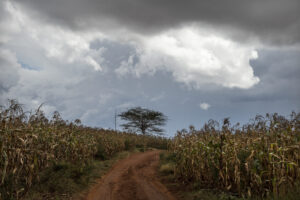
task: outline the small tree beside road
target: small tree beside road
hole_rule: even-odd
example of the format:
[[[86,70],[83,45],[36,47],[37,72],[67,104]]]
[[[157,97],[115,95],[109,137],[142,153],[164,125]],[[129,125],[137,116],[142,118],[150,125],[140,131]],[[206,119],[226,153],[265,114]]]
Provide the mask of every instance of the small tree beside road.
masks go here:
[[[142,133],[143,135],[150,134],[155,134],[162,135],[164,130],[160,127],[165,125],[167,120],[167,118],[163,113],[156,111],[151,110],[144,108],[139,107],[135,107],[128,110],[118,115],[121,119],[128,122],[121,125],[124,129],[125,130],[129,131]]]

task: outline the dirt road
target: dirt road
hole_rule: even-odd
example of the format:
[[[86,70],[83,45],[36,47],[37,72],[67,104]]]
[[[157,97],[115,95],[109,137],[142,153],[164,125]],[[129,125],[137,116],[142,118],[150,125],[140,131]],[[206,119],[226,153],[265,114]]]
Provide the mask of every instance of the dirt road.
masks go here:
[[[156,171],[159,163],[159,151],[155,150],[156,151],[148,151],[144,153],[140,153],[134,154],[127,158],[118,162],[107,175],[104,176],[89,192],[85,199],[88,200],[175,200],[175,199],[164,186],[158,180]]]

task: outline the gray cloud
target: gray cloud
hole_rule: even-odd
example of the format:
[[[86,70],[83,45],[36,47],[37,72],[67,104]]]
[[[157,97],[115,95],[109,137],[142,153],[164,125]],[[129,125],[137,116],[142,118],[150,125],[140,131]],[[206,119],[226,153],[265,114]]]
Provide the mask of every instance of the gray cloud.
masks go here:
[[[300,55],[300,50],[295,49],[293,50],[283,50],[285,49],[278,50],[266,49],[264,50],[260,50],[261,59],[253,60],[252,63],[254,69],[254,73],[261,78],[260,83],[252,88],[248,91],[242,91],[245,95],[245,100],[252,101],[250,100],[269,101],[273,101],[286,99],[290,101],[296,101],[296,102],[300,100],[300,92],[299,88],[300,82],[300,57],[297,55]]]
[[[254,38],[259,38],[260,42],[279,45],[291,45],[300,42],[300,2],[297,0],[253,0],[249,1],[233,0],[222,1],[216,0],[204,1],[206,0],[193,0],[189,1],[175,0],[167,0],[163,1],[159,0],[117,0],[113,1],[101,0],[54,0],[50,1],[32,0],[13,0],[29,10],[30,15],[43,20],[47,23],[61,24],[76,30],[89,29],[113,30],[118,29],[125,29],[147,35],[183,25],[189,23],[201,23],[201,26],[207,24],[219,27],[219,31],[226,32],[236,39],[242,40]]]
[[[113,127],[113,116],[115,109],[120,112],[131,106],[142,106],[161,111],[168,115],[170,119],[167,126],[168,134],[172,135],[179,129],[187,127],[193,123],[197,128],[210,118],[220,120],[225,117],[230,117],[233,122],[239,121],[246,122],[251,117],[268,112],[278,112],[287,116],[290,111],[300,109],[299,101],[300,97],[298,89],[300,68],[298,67],[300,62],[297,56],[300,51],[291,51],[285,52],[276,50],[260,50],[261,57],[253,62],[254,73],[261,78],[261,82],[249,90],[219,88],[212,85],[203,87],[196,91],[187,89],[184,85],[173,81],[172,73],[164,72],[150,76],[137,77],[129,76],[118,78],[112,71],[103,72],[95,72],[89,67],[82,68],[80,65],[68,64],[58,62],[54,59],[48,59],[44,70],[36,71],[22,68],[21,80],[1,97],[17,98],[30,108],[35,108],[42,102],[46,103],[44,108],[48,114],[58,109],[66,119],[70,120],[80,118],[84,123],[92,126]],[[98,44],[93,47],[98,50],[98,45],[106,49],[105,54],[113,57],[114,49],[109,45]],[[210,108],[206,111],[199,109],[199,104],[204,102],[210,104]],[[106,63],[106,68],[115,69],[115,63]],[[128,55],[131,50],[125,48],[121,54]],[[0,77],[7,83],[8,79]],[[32,57],[37,54],[33,51]]]
[[[0,72],[1,70],[0,77],[0,94],[4,94],[2,93],[7,92],[14,86],[17,85],[17,84],[19,80],[20,76],[19,72],[21,68],[20,64],[17,63],[17,60],[14,54],[10,51],[6,49],[1,49],[0,47]],[[2,100],[1,96],[0,98],[0,102]]]
[[[293,44],[299,42],[299,1],[259,0],[245,1],[188,1],[156,1],[134,0],[100,1],[59,0],[47,1],[11,0],[12,4],[5,4],[6,0],[0,0],[0,106],[8,98],[16,98],[30,109],[36,108],[45,101],[44,109],[48,115],[55,110],[59,110],[65,118],[71,120],[79,118],[87,125],[105,127],[113,127],[113,117],[115,109],[120,112],[131,106],[142,106],[161,111],[168,115],[170,120],[167,128],[169,135],[191,124],[198,126],[211,118],[219,120],[230,116],[232,120],[245,122],[256,114],[268,112],[278,112],[286,115],[293,110],[300,111],[299,99],[300,65],[299,48],[290,48]],[[208,110],[202,110],[199,106],[202,102],[211,105]],[[264,45],[251,44],[256,37],[262,40]],[[272,49],[265,44],[290,46],[283,48],[278,46]],[[198,23],[195,28],[191,23]],[[127,40],[128,35],[133,37]]]

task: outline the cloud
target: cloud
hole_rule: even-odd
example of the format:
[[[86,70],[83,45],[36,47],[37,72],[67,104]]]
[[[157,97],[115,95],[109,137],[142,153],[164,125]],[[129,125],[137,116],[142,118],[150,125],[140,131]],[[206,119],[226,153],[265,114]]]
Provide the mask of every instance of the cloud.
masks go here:
[[[300,62],[300,59],[298,55],[300,55],[300,50],[296,49],[262,49],[259,51],[260,59],[254,60],[251,61],[256,75],[259,76],[261,81],[256,85],[250,89],[234,95],[232,96],[240,96],[236,99],[239,101],[249,102],[258,101],[262,102],[267,101],[281,101],[285,100],[292,101],[298,101],[300,98],[300,91],[298,85],[300,85],[300,70],[299,66]]]
[[[300,41],[299,30],[300,32],[300,14],[299,10],[300,2],[297,0],[290,0],[286,1],[278,0],[253,0],[249,1],[231,0],[226,1],[212,0],[208,1],[204,0],[191,0],[187,2],[180,0],[167,0],[163,1],[157,0],[150,1],[146,0],[117,0],[108,2],[105,0],[89,0],[85,1],[77,0],[54,0],[50,1],[30,0],[14,0],[13,2],[27,11],[32,17],[40,19],[47,23],[58,24],[75,30],[92,29],[102,30],[108,33],[114,33],[117,31],[125,30],[144,35],[154,35],[164,31],[192,23],[209,24],[215,27],[219,27],[219,31],[225,32],[233,38],[242,42],[255,39],[259,39],[260,43],[275,45],[292,45]],[[125,33],[120,37],[127,37]]]
[[[120,65],[115,71],[120,77],[130,73],[140,77],[145,74],[154,74],[160,71],[166,71],[171,73],[176,81],[183,83],[191,88],[202,89],[210,85],[214,85],[231,88],[240,88],[247,89],[252,87],[259,82],[259,78],[253,74],[252,66],[249,63],[250,60],[257,59],[257,53],[255,45],[235,41],[223,32],[218,32],[218,28],[205,25],[199,29],[199,23],[195,23],[188,25],[175,26],[175,28],[167,27],[161,32],[149,35],[138,32],[134,29],[125,31],[126,35],[121,41],[131,44],[135,48],[135,52],[127,60],[123,60]],[[105,62],[103,55],[105,48],[96,49],[91,47],[92,41],[105,39],[118,41],[120,39],[118,35],[122,28],[114,34],[107,36],[106,28],[101,29],[102,26],[95,26],[95,28],[70,29],[57,21],[55,16],[50,15],[54,8],[58,12],[64,9],[48,3],[49,11],[44,12],[47,16],[41,17],[36,20],[31,19],[34,15],[38,16],[42,15],[36,6],[41,6],[40,9],[44,9],[43,5],[35,4],[34,5],[27,1],[16,3],[18,1],[5,1],[6,10],[11,16],[13,24],[35,43],[41,47],[48,59],[54,59],[61,63],[92,67],[96,71],[103,71],[103,65]],[[80,15],[83,8],[75,6],[80,2],[76,2],[70,6]],[[81,18],[84,22],[89,23],[89,16]],[[43,24],[45,17],[53,23]],[[60,16],[70,15],[72,17],[73,13],[65,12]],[[95,4],[97,2],[90,2],[86,7]],[[69,4],[68,0],[62,2]],[[34,12],[28,13],[34,8]]]
[[[15,54],[10,51],[6,49],[0,49],[0,93],[3,98],[3,92],[7,92],[13,87],[17,85],[20,78],[20,76],[19,72],[21,68],[21,66],[22,65],[18,64]],[[0,101],[4,99],[0,98]]]
[[[37,19],[33,19],[24,11],[10,1],[4,1],[4,10],[8,16],[7,19],[2,20],[3,25],[0,27],[12,27],[8,34],[1,34],[0,38],[5,38],[7,42],[14,43],[11,38],[18,37],[27,38],[33,43],[41,47],[45,54],[49,59],[53,58],[63,63],[82,63],[93,68],[97,71],[102,71],[101,62],[101,54],[103,49],[96,50],[90,49],[89,44],[95,37],[99,38],[103,37],[100,32],[85,32],[77,33],[66,28],[55,25],[42,23]]]
[[[168,31],[151,37],[143,38],[141,43],[135,55],[130,56],[127,62],[122,62],[119,68],[114,71],[121,76],[126,74],[131,73],[139,77],[144,74],[153,74],[159,71],[166,71],[171,72],[175,80],[197,89],[204,87],[209,84],[213,84],[225,87],[234,88],[234,87],[246,89],[251,87],[259,82],[259,78],[254,76],[252,68],[248,61],[259,58],[257,52],[252,46],[243,45],[215,34],[210,30],[206,30],[193,27],[184,27],[184,28]]]
[[[197,124],[210,118],[233,116],[237,119],[252,117],[257,113],[280,111],[288,112],[299,107],[299,22],[298,1],[291,0],[283,2],[278,0],[254,1],[191,1],[187,2],[174,0],[159,1],[131,0],[102,1],[56,0],[51,1],[23,0],[0,0],[0,106],[8,98],[15,98],[27,106],[26,110],[37,108],[42,103],[46,104],[42,107],[48,115],[55,110],[60,111],[65,119],[81,118],[84,124],[95,126],[113,127],[115,109],[119,112],[133,106],[142,106],[161,111],[170,117],[168,129],[175,131],[191,124]],[[195,107],[203,97],[212,105],[205,114]],[[292,46],[297,50],[289,51]],[[269,46],[274,49],[268,51]]]
[[[205,103],[200,103],[200,105],[199,105],[202,110],[207,110],[212,106],[210,104],[203,102]]]
[[[63,111],[64,117],[69,118],[84,116],[85,121],[86,120],[95,118],[95,114],[89,110],[98,109],[97,113],[103,111],[103,107],[107,106],[107,99],[114,95],[114,91],[105,88],[106,86],[99,88],[97,77],[101,74],[105,74],[105,70],[101,63],[105,61],[102,55],[106,48],[90,49],[90,44],[95,38],[99,39],[103,39],[101,33],[92,31],[86,32],[75,32],[64,27],[56,26],[52,24],[41,23],[38,19],[33,19],[23,10],[13,4],[12,1],[1,1],[0,10],[4,12],[4,18],[0,18],[0,30],[6,30],[0,33],[0,105],[3,105],[8,98],[15,98],[28,107],[25,109],[36,109],[41,103],[45,103],[44,108],[48,115],[55,110]],[[95,85],[89,85],[93,80]],[[91,98],[91,91],[93,91],[93,95]]]
[[[164,92],[160,94],[152,97],[151,99],[150,97],[150,102],[156,102],[162,100],[164,97],[165,99],[165,93]]]
[[[20,27],[15,23],[13,23],[11,22],[16,20],[16,17],[9,14],[8,9],[9,11],[10,7],[7,1],[0,1],[0,45],[7,42],[11,38],[10,35],[20,31]]]

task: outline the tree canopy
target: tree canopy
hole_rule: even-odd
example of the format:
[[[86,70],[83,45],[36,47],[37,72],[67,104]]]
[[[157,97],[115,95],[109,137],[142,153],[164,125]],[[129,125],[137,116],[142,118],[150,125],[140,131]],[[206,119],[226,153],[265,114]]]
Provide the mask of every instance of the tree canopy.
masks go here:
[[[139,107],[135,107],[128,110],[118,115],[123,120],[128,122],[121,125],[124,129],[130,131],[135,132],[139,132],[145,135],[146,134],[157,134],[161,135],[165,131],[160,127],[165,125],[167,120],[167,118],[163,113],[156,111],[151,110],[144,108]]]

